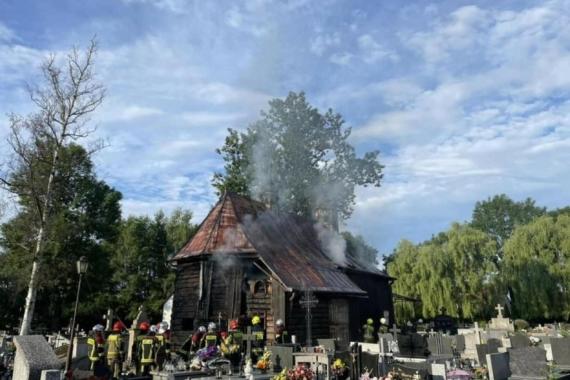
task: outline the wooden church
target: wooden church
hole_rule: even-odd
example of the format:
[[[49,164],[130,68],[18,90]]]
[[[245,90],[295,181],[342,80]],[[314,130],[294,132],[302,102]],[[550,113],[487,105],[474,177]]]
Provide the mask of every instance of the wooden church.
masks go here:
[[[299,302],[306,290],[310,290],[319,303],[312,309],[312,338],[336,338],[344,342],[360,338],[360,328],[367,318],[373,318],[377,324],[380,317],[387,316],[393,320],[392,285],[393,279],[374,267],[361,265],[355,258],[347,257],[345,265],[338,265],[327,256],[318,237],[314,222],[291,214],[276,213],[261,203],[232,193],[225,193],[200,225],[196,234],[173,259],[177,269],[171,321],[174,345],[179,345],[198,326],[211,321],[215,322],[257,314],[261,316],[269,342],[274,338],[274,323],[283,318],[289,332],[297,336],[299,342],[305,342],[305,311]]]

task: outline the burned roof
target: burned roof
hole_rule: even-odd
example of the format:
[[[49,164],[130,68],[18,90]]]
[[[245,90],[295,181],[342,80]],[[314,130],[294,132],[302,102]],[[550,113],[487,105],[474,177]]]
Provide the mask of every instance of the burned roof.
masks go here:
[[[308,288],[314,291],[365,295],[363,291],[351,281],[344,271],[351,268],[378,274],[354,260],[348,259],[345,266],[338,265],[329,258],[323,249],[313,221],[292,214],[280,213],[267,209],[262,203],[228,192],[222,196],[203,222],[195,236],[179,252],[172,260],[179,261],[205,255],[220,254],[253,256],[264,263],[287,288],[298,290]]]

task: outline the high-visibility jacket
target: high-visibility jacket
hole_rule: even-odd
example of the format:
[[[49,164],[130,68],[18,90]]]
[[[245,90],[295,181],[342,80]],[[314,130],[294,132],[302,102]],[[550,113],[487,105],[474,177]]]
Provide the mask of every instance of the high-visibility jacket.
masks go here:
[[[151,364],[154,362],[155,344],[156,342],[154,336],[146,336],[141,339],[140,344],[139,359],[140,357],[140,364]]]
[[[90,337],[87,339],[88,351],[88,357],[91,362],[95,362],[99,360],[101,355],[102,347],[102,345],[98,343],[96,339],[94,337]]]
[[[276,333],[276,342],[280,344],[284,344],[289,343],[289,338],[288,333],[286,330],[282,330],[282,331]]]
[[[204,338],[205,346],[208,347],[212,347],[217,345],[218,343],[218,338],[217,334],[213,333],[207,333]]]
[[[232,342],[241,346],[243,342],[243,334],[242,332],[238,330],[239,331],[232,331],[229,333],[229,337],[231,337]]]
[[[121,335],[113,333],[107,339],[107,360],[115,360],[121,358],[123,353],[123,349],[122,347],[123,343],[123,339]]]

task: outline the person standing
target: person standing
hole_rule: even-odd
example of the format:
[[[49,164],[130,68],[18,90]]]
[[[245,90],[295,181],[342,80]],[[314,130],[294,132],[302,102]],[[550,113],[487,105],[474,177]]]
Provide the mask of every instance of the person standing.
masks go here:
[[[107,349],[106,350],[107,363],[113,374],[113,379],[118,379],[121,373],[123,360],[124,360],[124,342],[123,338],[121,334],[125,329],[125,325],[120,321],[118,321],[113,324],[112,333],[108,336],[106,344]]]
[[[277,344],[285,344],[290,343],[288,331],[286,329],[284,323],[282,319],[278,319],[276,322],[276,327],[275,340]]]
[[[105,346],[104,327],[100,324],[98,324],[93,327],[90,335],[87,340],[88,352],[88,356],[90,363],[90,369],[93,371],[97,365],[101,363],[104,356],[105,350]]]
[[[374,333],[374,329],[373,320],[370,318],[368,318],[365,325],[363,327],[363,339],[365,343],[375,343]]]

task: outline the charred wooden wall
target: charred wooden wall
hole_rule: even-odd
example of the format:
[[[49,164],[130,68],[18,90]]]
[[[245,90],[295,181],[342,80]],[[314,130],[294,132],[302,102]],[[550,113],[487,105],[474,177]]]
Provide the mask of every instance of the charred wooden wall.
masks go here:
[[[292,293],[286,293],[286,316],[285,323],[290,335],[297,335],[297,343],[305,344],[306,340],[306,311],[299,303],[302,292],[295,292],[295,297],[291,299]],[[330,338],[329,309],[329,297],[316,292],[315,296],[319,301],[317,305],[311,309],[312,317],[312,336],[313,340],[321,338]]]
[[[354,299],[350,304],[350,340],[358,340],[362,339],[362,333],[361,328],[365,323],[367,318],[372,318],[377,329],[379,325],[379,319],[384,316],[384,311],[388,311],[390,316],[390,325],[394,320],[394,311],[392,295],[392,290],[389,278],[376,275],[359,272],[348,272],[347,274],[354,283],[368,294],[368,298],[360,299]]]
[[[189,263],[179,264],[176,269],[175,290],[173,300],[173,305],[171,322],[172,338],[172,344],[175,346],[181,345],[194,328],[199,299],[200,273],[200,262],[196,261]]]

